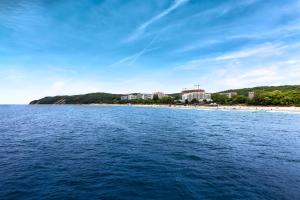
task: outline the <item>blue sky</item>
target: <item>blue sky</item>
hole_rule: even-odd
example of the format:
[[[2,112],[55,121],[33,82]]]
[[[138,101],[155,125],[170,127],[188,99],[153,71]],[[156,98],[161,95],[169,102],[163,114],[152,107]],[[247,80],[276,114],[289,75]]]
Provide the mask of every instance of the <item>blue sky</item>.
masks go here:
[[[178,92],[183,88],[199,84],[209,92],[233,88],[251,87],[261,85],[300,84],[300,1],[296,0],[182,0],[75,0],[0,0],[0,103],[27,103],[32,100],[46,96],[95,92],[109,92],[118,93],[163,91],[167,93]]]

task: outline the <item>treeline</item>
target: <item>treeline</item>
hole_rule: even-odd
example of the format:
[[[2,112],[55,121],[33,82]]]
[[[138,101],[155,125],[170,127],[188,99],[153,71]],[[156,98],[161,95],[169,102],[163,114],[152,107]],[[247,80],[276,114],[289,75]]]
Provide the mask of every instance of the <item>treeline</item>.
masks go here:
[[[152,100],[144,100],[140,99],[128,101],[125,101],[121,100],[121,98],[122,94],[100,93],[91,93],[82,95],[62,96],[46,97],[45,97],[41,99],[30,102],[30,104],[124,104],[128,103],[137,104],[172,104],[181,97],[179,93],[171,94],[167,96],[160,99],[156,98]]]
[[[237,95],[230,98],[220,94],[216,93],[212,95],[213,101],[219,104],[226,105],[242,104],[253,105],[261,105],[266,106],[270,105],[279,106],[300,106],[300,85],[289,86],[277,86],[257,87],[223,91],[226,92],[237,92]],[[248,92],[253,91],[255,94],[253,99],[248,99],[248,93]]]
[[[232,90],[222,91],[225,92],[235,92],[238,94],[230,98],[227,97],[218,93],[212,94],[212,98],[213,102],[218,104],[225,105],[245,104],[248,105],[262,105],[266,106],[270,105],[281,106],[300,106],[300,85],[289,85],[287,86],[274,86],[260,87],[248,88]],[[209,102],[199,102],[195,99],[190,102],[180,102],[181,97],[181,93],[170,94],[167,96],[160,99],[156,98],[149,100],[144,100],[140,99],[128,101],[122,101],[121,98],[122,94],[98,93],[90,93],[90,94],[67,96],[63,96],[47,97],[37,100],[32,101],[30,104],[106,104],[125,104],[129,103],[136,104],[188,104],[211,103]],[[255,94],[253,99],[248,99],[248,92],[254,92]]]
[[[89,94],[79,95],[65,96],[61,96],[47,97],[37,100],[30,102],[30,104],[101,104],[105,103],[109,104],[113,103],[117,103],[120,101],[121,95],[121,94],[100,93],[91,93]]]

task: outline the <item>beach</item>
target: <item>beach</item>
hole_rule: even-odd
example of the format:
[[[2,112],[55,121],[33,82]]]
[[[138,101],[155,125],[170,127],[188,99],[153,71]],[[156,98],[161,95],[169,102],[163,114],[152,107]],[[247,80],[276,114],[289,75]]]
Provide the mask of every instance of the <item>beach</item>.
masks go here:
[[[124,106],[143,107],[147,107],[164,108],[168,108],[189,109],[195,109],[204,110],[202,109],[208,110],[206,109],[213,110],[231,110],[246,111],[259,112],[257,111],[270,112],[291,112],[300,113],[300,107],[296,107],[292,106],[288,107],[278,106],[256,106],[236,105],[230,105],[232,106],[226,105],[211,106],[207,105],[171,105],[151,104],[92,104],[90,105],[103,106]]]

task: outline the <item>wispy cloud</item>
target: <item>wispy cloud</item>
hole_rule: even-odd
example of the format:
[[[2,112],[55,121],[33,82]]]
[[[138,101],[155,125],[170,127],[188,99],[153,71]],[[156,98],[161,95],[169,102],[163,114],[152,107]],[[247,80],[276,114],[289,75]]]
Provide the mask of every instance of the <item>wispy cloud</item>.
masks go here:
[[[238,9],[241,9],[246,8],[253,5],[254,4],[259,2],[263,0],[244,0],[242,1],[237,1],[234,3],[219,4],[219,6],[211,8],[192,16],[193,17],[213,17],[211,18],[219,17],[223,16],[232,12]]]
[[[200,82],[205,84],[206,83],[210,83],[205,86],[214,91],[218,91],[227,89],[238,88],[250,87],[266,85],[275,85],[296,84],[300,84],[300,80],[296,74],[300,73],[299,63],[295,64],[288,65],[281,63],[270,63],[270,65],[255,67],[257,68],[252,68],[246,69],[242,67],[226,68],[215,71],[211,74],[206,75],[201,77]],[[210,80],[215,80],[211,83]]]
[[[245,58],[253,56],[260,55],[264,56],[269,55],[280,54],[280,53],[284,47],[284,46],[276,44],[266,44],[268,45],[263,45],[256,47],[248,49],[244,49],[231,53],[217,57],[216,60],[228,60]]]
[[[167,15],[176,9],[189,1],[190,0],[175,0],[171,6],[164,10],[160,13],[149,20],[140,25],[126,40],[127,42],[132,41],[138,38],[147,28],[149,26],[155,22],[159,20]]]
[[[175,49],[175,53],[183,53],[195,50],[206,47],[222,42],[222,40],[212,39],[210,40],[202,40],[192,44],[187,45],[176,50]]]
[[[300,60],[297,58],[300,57],[300,52],[298,49],[299,43],[289,45],[273,44],[265,44],[265,46],[260,45],[247,49],[243,49],[234,52],[221,55],[201,58],[188,61],[176,67],[175,70],[179,70],[183,73],[191,73],[192,70],[196,74],[200,71],[202,72],[201,76],[197,78],[198,82],[214,91],[218,91],[233,88],[249,87],[263,85],[300,84],[299,73],[300,75]],[[210,69],[205,71],[204,69]]]
[[[126,63],[129,65],[133,65],[141,56],[149,52],[153,51],[160,48],[156,47],[151,48],[153,47],[152,46],[157,39],[158,36],[156,36],[140,51],[132,55],[128,56],[125,57],[117,61],[110,65],[111,66],[115,66]]]
[[[262,44],[248,48],[244,48],[237,51],[210,56],[189,60],[179,65],[174,68],[176,70],[197,70],[203,67],[212,67],[210,68],[220,67],[225,65],[227,66],[231,66],[241,62],[250,63],[249,59],[256,61],[262,60],[267,58],[271,58],[277,55],[285,54],[287,50],[290,50],[296,47],[299,47],[297,43],[293,45],[288,46],[280,44],[275,43],[275,44],[268,43],[266,44]]]

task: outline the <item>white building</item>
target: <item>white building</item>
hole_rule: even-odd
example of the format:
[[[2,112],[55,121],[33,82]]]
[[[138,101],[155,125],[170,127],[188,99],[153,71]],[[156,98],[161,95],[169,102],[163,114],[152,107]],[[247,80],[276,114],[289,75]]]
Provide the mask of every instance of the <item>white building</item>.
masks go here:
[[[142,99],[145,100],[149,100],[153,99],[153,95],[151,94],[142,94]]]
[[[207,100],[211,100],[211,93],[205,93],[204,98],[205,99]]]
[[[128,94],[128,100],[136,100],[137,99],[137,95],[130,94],[129,96]]]
[[[121,96],[121,100],[125,100],[123,101],[128,100],[128,96],[127,95],[125,96]]]
[[[143,94],[140,93],[136,94],[130,94],[125,96],[121,96],[121,100],[134,100],[139,99],[148,100],[153,99],[153,95],[151,94]]]
[[[137,94],[136,95],[136,99],[143,99],[143,95],[139,93]]]
[[[154,96],[157,95],[158,99],[163,99],[161,98],[168,96],[161,92],[155,92],[154,94],[153,92],[152,98],[152,100]]]
[[[249,99],[253,99],[255,97],[255,93],[253,92],[248,92],[248,97]]]
[[[221,95],[228,97],[228,98],[232,98],[232,97],[237,95],[237,92],[228,92],[226,93],[218,93]]]
[[[210,101],[211,99],[211,95],[210,93],[206,93],[204,89],[203,89],[197,88],[199,89],[183,89],[182,94],[182,100],[184,103],[187,99],[188,102],[190,102],[194,99],[198,99],[196,100],[201,101],[205,100]]]

